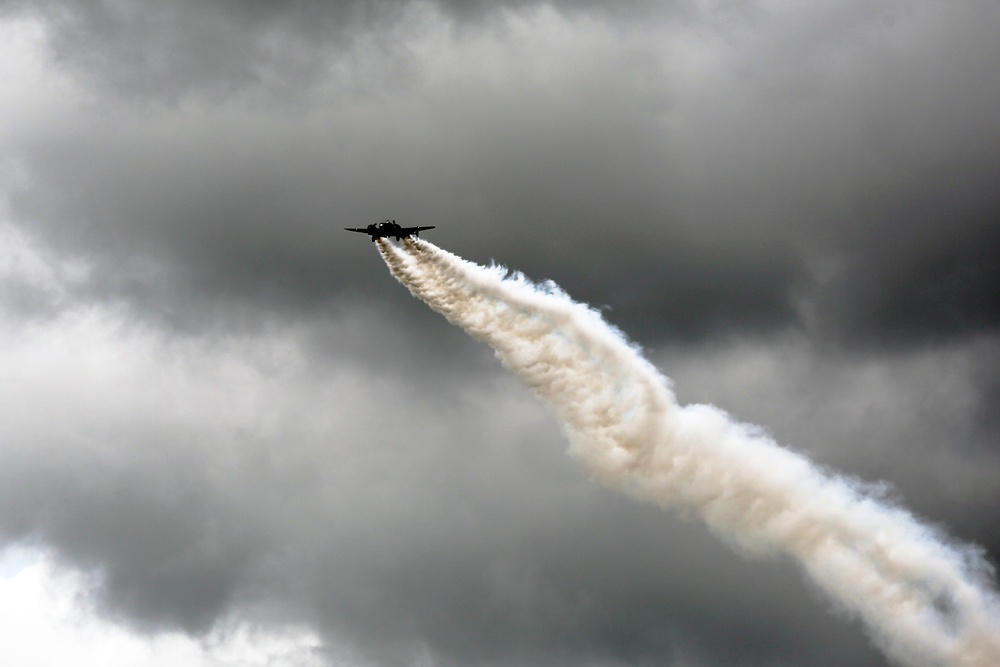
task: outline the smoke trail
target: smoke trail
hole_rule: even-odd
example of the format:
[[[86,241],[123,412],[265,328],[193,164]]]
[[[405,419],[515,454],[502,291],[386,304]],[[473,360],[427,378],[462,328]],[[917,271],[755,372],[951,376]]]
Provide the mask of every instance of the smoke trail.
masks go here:
[[[847,480],[826,474],[800,455],[778,446],[763,434],[708,405],[678,406],[667,380],[597,312],[572,300],[552,284],[534,285],[519,275],[507,276],[505,269],[480,267],[422,241],[406,239],[405,250],[379,239],[378,248],[395,277],[420,299],[474,337],[491,345],[502,362],[543,398],[557,414],[571,442],[571,452],[605,485],[702,519],[714,533],[737,548],[753,555],[791,554],[814,582],[844,609],[862,619],[875,643],[891,658],[906,665],[989,667],[1000,665],[1000,601],[990,587],[990,569],[973,547],[954,547],[902,509],[892,508]]]

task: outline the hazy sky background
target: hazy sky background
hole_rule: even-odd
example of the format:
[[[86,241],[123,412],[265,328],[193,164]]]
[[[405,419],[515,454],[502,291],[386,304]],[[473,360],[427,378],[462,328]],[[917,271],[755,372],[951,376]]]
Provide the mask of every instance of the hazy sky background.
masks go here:
[[[746,562],[700,526],[604,490],[569,458],[556,420],[482,347],[416,301],[392,279],[368,239],[341,231],[390,217],[405,225],[438,225],[428,239],[473,261],[503,263],[603,309],[672,380],[681,402],[712,402],[830,468],[872,483],[959,542],[979,544],[995,565],[1000,559],[1000,97],[1000,6],[989,0],[538,3],[207,0],[0,0],[0,550],[0,645],[13,646],[18,664],[65,664],[65,655],[98,655],[104,664],[490,665],[884,666],[856,621],[831,609],[789,562]]]

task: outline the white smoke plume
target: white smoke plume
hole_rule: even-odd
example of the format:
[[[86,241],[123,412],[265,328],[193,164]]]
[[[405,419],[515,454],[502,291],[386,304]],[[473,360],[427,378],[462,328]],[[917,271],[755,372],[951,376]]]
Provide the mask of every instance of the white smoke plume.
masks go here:
[[[992,588],[990,567],[975,548],[953,545],[904,510],[892,507],[858,484],[822,471],[802,456],[777,445],[758,429],[738,422],[714,406],[679,406],[666,379],[595,310],[573,301],[553,284],[536,285],[501,268],[477,266],[423,241],[407,239],[402,249],[380,238],[378,246],[393,275],[416,296],[453,323],[494,348],[499,359],[553,408],[571,442],[570,450],[602,484],[700,519],[726,542],[751,555],[790,555],[836,604],[862,620],[874,642],[892,661],[911,666],[997,667],[1000,663],[1000,599]]]

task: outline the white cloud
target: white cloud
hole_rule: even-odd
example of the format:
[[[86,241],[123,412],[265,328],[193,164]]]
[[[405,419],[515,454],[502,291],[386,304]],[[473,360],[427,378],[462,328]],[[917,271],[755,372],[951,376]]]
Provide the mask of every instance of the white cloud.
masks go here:
[[[0,578],[0,639],[5,664],[27,667],[57,667],[73,664],[113,667],[161,667],[181,665],[200,667],[308,666],[321,664],[320,642],[314,634],[302,628],[257,631],[246,625],[238,625],[232,630],[215,632],[200,640],[179,633],[137,634],[98,616],[89,601],[86,578],[78,573],[59,568],[51,559],[35,552],[36,559],[6,578]],[[2,560],[6,566],[32,552],[21,550],[14,554],[8,552]]]

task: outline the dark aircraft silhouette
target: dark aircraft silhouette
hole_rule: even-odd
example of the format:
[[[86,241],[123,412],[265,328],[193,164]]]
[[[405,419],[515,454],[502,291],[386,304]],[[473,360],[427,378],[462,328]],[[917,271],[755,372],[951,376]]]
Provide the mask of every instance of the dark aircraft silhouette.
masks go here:
[[[426,230],[433,229],[435,226],[409,227],[402,227],[393,220],[385,220],[385,221],[368,225],[366,228],[344,228],[348,231],[370,234],[372,243],[378,238],[387,238],[394,237],[398,241],[413,235],[419,236],[419,232]]]

